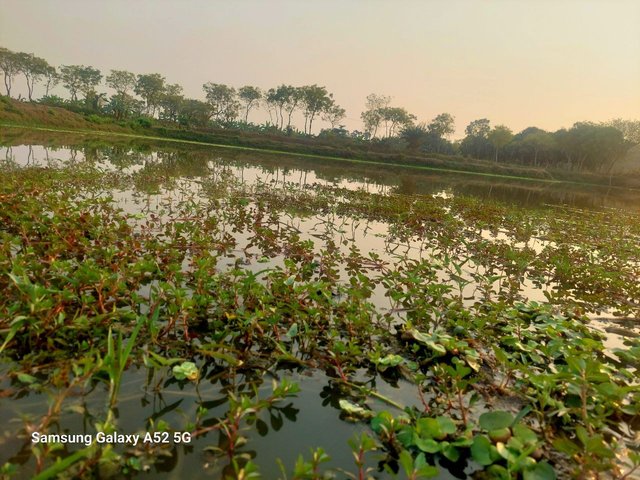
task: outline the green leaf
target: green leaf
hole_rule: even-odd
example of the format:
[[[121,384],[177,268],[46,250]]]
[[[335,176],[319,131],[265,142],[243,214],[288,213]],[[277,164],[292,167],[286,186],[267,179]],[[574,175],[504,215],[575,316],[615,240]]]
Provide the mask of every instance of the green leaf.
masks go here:
[[[430,438],[426,438],[418,437],[415,441],[415,445],[421,450],[427,453],[431,453],[431,454],[439,452],[441,448],[440,444],[434,440]]]
[[[287,337],[291,339],[295,337],[298,333],[298,324],[296,323],[294,323],[289,329],[286,334]]]
[[[485,435],[479,435],[474,437],[472,446],[471,447],[471,454],[473,459],[479,464],[483,466],[487,466],[492,464],[495,460],[491,454],[491,449],[494,448],[490,441]]]
[[[455,447],[449,444],[446,444],[442,449],[442,454],[449,460],[453,462],[457,462],[459,460],[460,456],[460,451]]]
[[[500,456],[506,460],[510,463],[514,463],[518,461],[518,456],[512,451],[502,442],[498,442],[495,447]]]
[[[536,434],[532,430],[525,426],[520,424],[518,424],[513,427],[513,433],[517,439],[521,441],[523,444],[533,446],[538,442],[538,438]]]
[[[512,425],[514,418],[512,414],[508,412],[504,411],[495,411],[493,412],[487,412],[482,414],[479,419],[479,423],[481,428],[488,431],[492,430],[496,430],[509,427]]]
[[[19,373],[17,376],[20,382],[24,383],[25,384],[32,384],[38,380],[34,377],[28,374],[24,373]]]
[[[541,462],[536,464],[533,468],[525,470],[523,473],[523,480],[556,480],[556,474],[553,468],[546,462]]]

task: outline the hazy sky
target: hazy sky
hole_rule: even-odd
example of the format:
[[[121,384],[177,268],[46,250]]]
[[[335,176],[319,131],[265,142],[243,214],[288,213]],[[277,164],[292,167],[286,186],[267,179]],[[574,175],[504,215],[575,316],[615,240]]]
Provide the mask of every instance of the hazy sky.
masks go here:
[[[615,117],[640,119],[640,0],[449,0],[435,1],[277,0],[182,1],[152,0],[0,0],[0,46],[41,56],[54,65],[71,64],[93,65],[106,74],[111,69],[125,69],[137,73],[162,73],[169,82],[182,84],[187,96],[203,99],[202,84],[208,81],[239,87],[246,84],[267,88],[282,84],[323,84],[347,111],[346,128],[362,128],[360,117],[366,95],[372,92],[391,96],[393,106],[402,106],[426,123],[443,111],[455,115],[458,137],[471,120],[486,117],[494,124],[506,124],[516,132],[530,125],[552,130],[583,120],[602,121]]]

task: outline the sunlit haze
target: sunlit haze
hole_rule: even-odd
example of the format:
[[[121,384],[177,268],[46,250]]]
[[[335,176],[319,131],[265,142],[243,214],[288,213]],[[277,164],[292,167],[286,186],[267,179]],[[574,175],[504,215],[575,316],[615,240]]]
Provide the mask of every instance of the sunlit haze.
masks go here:
[[[562,1],[308,1],[108,1],[67,0],[49,1],[0,0],[0,45],[14,51],[31,52],[55,65],[81,64],[94,66],[106,75],[110,69],[123,69],[138,73],[162,73],[170,83],[182,84],[186,96],[203,99],[202,84],[209,81],[234,86],[255,85],[265,89],[284,83],[295,85],[316,84],[325,86],[347,113],[346,128],[363,129],[360,117],[368,93],[392,96],[392,105],[403,107],[426,123],[442,111],[455,115],[458,138],[471,120],[487,117],[493,125],[505,124],[516,132],[532,125],[552,131],[583,120],[603,121],[616,117],[632,119],[640,117],[640,0]],[[263,120],[255,111],[249,119]],[[67,96],[60,85],[55,93]],[[24,88],[19,78],[15,88]]]

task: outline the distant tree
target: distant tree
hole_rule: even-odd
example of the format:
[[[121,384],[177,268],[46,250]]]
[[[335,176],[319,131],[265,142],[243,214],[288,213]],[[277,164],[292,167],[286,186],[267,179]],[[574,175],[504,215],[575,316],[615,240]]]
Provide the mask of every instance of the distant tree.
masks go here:
[[[385,132],[385,137],[388,138],[395,136],[398,130],[411,126],[416,118],[414,115],[408,113],[405,108],[395,107],[384,107],[378,111],[381,116],[381,120],[384,124]]]
[[[60,81],[60,77],[55,67],[50,65],[45,69],[44,76],[46,82],[45,85],[45,96],[49,96],[50,89],[55,87]]]
[[[503,125],[497,125],[491,130],[487,136],[488,141],[492,144],[495,149],[495,161],[498,162],[498,155],[499,151],[509,143],[513,139],[513,134],[511,130],[507,127]]]
[[[490,122],[487,118],[471,121],[465,129],[466,137],[461,141],[460,148],[462,153],[477,158],[488,158],[493,150],[492,145],[488,140],[488,136],[491,130]]]
[[[72,101],[77,101],[77,96],[78,92],[82,93],[86,99],[91,92],[95,91],[95,87],[100,83],[102,76],[99,70],[89,66],[76,65],[60,66],[60,74],[63,85],[70,91]]]
[[[342,120],[346,117],[346,113],[345,109],[335,104],[333,104],[324,111],[321,116],[322,119],[327,122],[331,125],[331,130],[336,130]]]
[[[87,92],[86,91],[84,102],[86,107],[96,112],[101,112],[108,104],[107,97],[106,93],[100,93],[93,89]]]
[[[11,96],[11,91],[13,79],[20,71],[20,62],[17,54],[5,48],[0,47],[0,70],[2,71],[4,78],[4,82],[7,96]]]
[[[242,103],[245,112],[244,119],[245,123],[249,122],[248,121],[248,117],[250,110],[254,107],[258,105],[263,96],[261,91],[258,87],[250,86],[242,86],[238,91],[238,97]]]
[[[635,144],[640,144],[640,120],[624,120],[620,118],[616,118],[602,124],[602,125],[612,127],[622,132],[623,136],[626,140]]]
[[[400,138],[407,142],[408,148],[412,151],[416,151],[422,148],[428,138],[430,133],[424,123],[421,123],[417,125],[408,125],[403,128],[400,133]]]
[[[178,121],[179,112],[184,98],[182,94],[183,88],[178,84],[170,84],[165,87],[164,92],[160,95],[159,104],[160,110],[161,108],[160,118],[171,121],[176,122]]]
[[[180,124],[190,127],[192,126],[203,127],[209,122],[213,114],[211,107],[208,103],[194,99],[186,99],[181,102],[178,118]]]
[[[536,128],[537,131],[531,131],[525,134],[520,141],[522,145],[533,153],[532,163],[536,166],[539,164],[539,157],[541,153],[548,153],[556,147],[556,144],[552,134]]]
[[[140,115],[144,108],[144,103],[136,99],[131,95],[124,93],[118,93],[111,96],[109,103],[105,106],[105,111],[119,120],[128,118],[135,115]]]
[[[365,111],[361,115],[364,125],[365,132],[367,132],[371,138],[375,138],[382,119],[382,110],[388,107],[391,101],[391,97],[375,94],[371,94],[366,97]]]
[[[145,109],[146,113],[152,117],[154,117],[162,95],[165,89],[165,78],[156,72],[152,74],[141,74],[137,75],[137,79],[134,88],[135,93],[141,97],[145,103],[146,108]]]
[[[590,122],[576,122],[571,129],[561,129],[554,133],[554,138],[568,162],[568,168],[582,170],[609,170],[613,164],[626,153],[632,143],[626,142],[621,131],[613,127],[600,125]]]
[[[207,102],[211,108],[212,114],[212,118],[222,122],[230,122],[236,119],[239,111],[240,105],[236,97],[236,90],[232,87],[222,84],[216,84],[209,82],[203,85]]]
[[[455,121],[453,116],[447,113],[442,113],[437,116],[431,121],[427,127],[428,131],[442,138],[446,139],[455,132]]]
[[[333,100],[332,95],[327,92],[326,87],[322,87],[315,85],[305,86],[301,87],[301,102],[303,107],[303,111],[305,119],[305,133],[311,134],[313,121],[317,115],[330,109],[333,105]]]
[[[287,114],[287,131],[291,128],[292,115],[295,110],[301,106],[303,97],[303,91],[302,87],[293,87],[289,85],[285,89],[283,93],[284,97],[284,109]]]
[[[17,54],[20,72],[22,72],[25,77],[28,90],[28,99],[32,102],[35,83],[40,82],[47,73],[47,69],[50,67],[47,61],[32,54],[22,53],[23,52]]]
[[[116,91],[117,94],[124,98],[124,96],[129,94],[129,92],[133,90],[136,85],[136,76],[131,72],[123,70],[111,70],[110,74],[106,78],[106,85]]]
[[[465,132],[467,136],[486,138],[488,135],[491,129],[489,120],[485,118],[482,119],[474,120],[465,128]]]
[[[284,115],[287,114],[287,129],[291,128],[291,121],[293,113],[297,108],[301,106],[302,102],[303,91],[301,87],[296,87],[289,85],[282,84],[276,88],[272,88],[267,91],[265,98],[271,117],[271,112],[273,112],[272,122],[277,128],[284,129]]]

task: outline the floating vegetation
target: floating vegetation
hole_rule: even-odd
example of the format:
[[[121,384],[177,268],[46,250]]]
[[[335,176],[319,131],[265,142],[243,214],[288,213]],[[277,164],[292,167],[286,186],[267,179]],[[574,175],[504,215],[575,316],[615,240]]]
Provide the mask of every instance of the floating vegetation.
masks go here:
[[[20,166],[8,160],[0,168],[0,406],[6,421],[0,430],[0,474],[8,478],[109,478],[147,472],[187,477],[258,478],[473,478],[478,479],[631,478],[640,471],[639,435],[640,387],[638,380],[640,293],[640,220],[635,212],[558,207],[526,208],[458,195],[407,195],[325,183],[247,178],[223,161],[210,161],[194,175],[191,159],[159,152],[131,157],[126,165],[104,163],[108,156],[58,162],[55,166]],[[628,326],[602,331],[600,324],[619,320]]]

